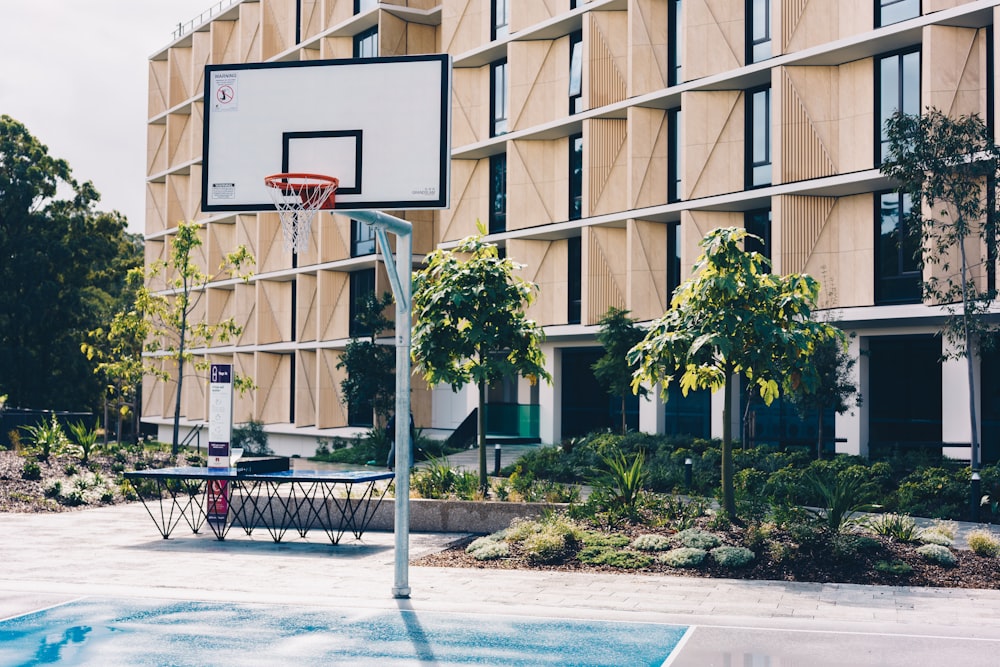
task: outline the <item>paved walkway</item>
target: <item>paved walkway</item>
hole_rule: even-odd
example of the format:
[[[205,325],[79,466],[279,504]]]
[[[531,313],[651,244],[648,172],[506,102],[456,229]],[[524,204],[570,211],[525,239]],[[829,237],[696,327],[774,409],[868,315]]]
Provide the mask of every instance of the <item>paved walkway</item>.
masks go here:
[[[906,665],[996,665],[1000,649],[1000,591],[756,582],[663,576],[410,567],[408,571],[411,599],[393,600],[393,534],[368,532],[362,541],[345,540],[337,547],[312,536],[275,545],[264,530],[249,538],[235,529],[224,543],[208,535],[175,534],[169,541],[161,539],[141,504],[48,515],[0,514],[0,619],[85,596],[158,598],[176,600],[250,602],[345,608],[373,608],[460,612],[473,624],[484,614],[637,621],[695,626],[669,665]],[[456,535],[413,534],[410,549],[413,558],[447,547]]]

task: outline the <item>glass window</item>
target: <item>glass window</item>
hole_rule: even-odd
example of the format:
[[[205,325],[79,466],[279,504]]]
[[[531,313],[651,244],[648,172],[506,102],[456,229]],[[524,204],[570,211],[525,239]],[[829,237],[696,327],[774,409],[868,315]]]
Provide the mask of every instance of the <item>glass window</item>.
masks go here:
[[[747,17],[746,21],[747,37],[747,47],[746,60],[747,64],[759,62],[770,58],[772,54],[771,47],[771,0],[747,0]]]
[[[354,13],[359,14],[367,11],[374,8],[378,5],[378,0],[354,0]]]
[[[666,307],[669,307],[672,296],[674,292],[681,283],[682,272],[681,253],[681,225],[680,221],[667,222],[667,252],[666,256],[667,302]]]
[[[663,407],[665,418],[665,428],[664,433],[668,435],[687,435],[706,439],[711,438],[711,392],[707,390],[690,391],[687,396],[684,396],[677,382],[672,382],[668,389],[668,400],[664,402]]]
[[[499,136],[508,132],[508,76],[507,59],[491,64],[491,97],[490,101],[492,121],[491,130],[491,136]]]
[[[746,92],[746,127],[747,131],[746,142],[746,181],[747,187],[758,187],[768,185],[772,183],[771,162],[771,129],[770,86]]]
[[[760,210],[749,211],[744,214],[744,227],[747,232],[759,238],[746,237],[744,245],[745,249],[748,252],[756,252],[771,260],[772,217],[770,209],[758,209]]]
[[[510,0],[492,0],[492,40],[505,37],[509,35],[510,8]]]
[[[355,257],[375,254],[376,245],[376,236],[374,227],[360,221],[351,219],[351,256]]]
[[[682,161],[681,140],[682,135],[681,118],[681,108],[667,110],[668,136],[667,193],[668,202],[676,202],[681,200]]]
[[[569,203],[568,220],[579,220],[582,216],[583,165],[583,139],[582,134],[574,134],[569,137]]]
[[[879,58],[877,68],[878,116],[880,143],[877,158],[878,165],[887,157],[889,144],[885,122],[897,111],[909,114],[920,114],[920,51],[908,51]]]
[[[919,16],[921,11],[920,6],[920,0],[875,0],[875,27],[879,27],[888,25]]]
[[[668,27],[669,31],[668,48],[668,85],[678,85],[683,81],[682,74],[682,48],[683,44],[682,37],[683,33],[682,18],[682,0],[669,0],[668,9]]]
[[[369,58],[378,56],[378,30],[376,26],[362,32],[354,36],[354,45],[353,54],[355,58]]]
[[[582,282],[581,237],[572,237],[567,240],[567,324],[579,324],[581,320]]]
[[[916,254],[919,248],[918,238],[909,232],[908,216],[911,211],[912,204],[910,196],[891,191],[876,194],[878,228],[876,240],[876,279],[875,300],[877,305],[920,302],[922,274]]]
[[[350,273],[350,313],[349,336],[358,337],[370,335],[371,331],[359,324],[357,315],[363,307],[365,300],[375,296],[375,268]]]
[[[507,163],[506,153],[490,156],[489,168],[490,172],[490,198],[489,221],[489,233],[499,233],[506,230]]]
[[[570,35],[570,71],[569,94],[569,113],[574,114],[583,110],[582,105],[582,33],[577,32]]]

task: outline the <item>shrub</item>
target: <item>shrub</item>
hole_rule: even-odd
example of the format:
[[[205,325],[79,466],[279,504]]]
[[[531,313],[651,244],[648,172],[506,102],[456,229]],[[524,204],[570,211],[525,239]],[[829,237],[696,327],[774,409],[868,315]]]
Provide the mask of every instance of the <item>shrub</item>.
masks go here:
[[[831,476],[810,471],[804,478],[806,485],[818,500],[821,510],[807,509],[818,523],[831,533],[837,534],[853,523],[855,514],[870,508],[872,493],[863,471],[852,468]]]
[[[953,540],[951,537],[934,529],[929,529],[922,531],[919,535],[919,541],[926,544],[935,544],[947,547],[952,546]]]
[[[50,422],[41,422],[34,426],[24,426],[20,427],[28,434],[27,441],[31,450],[40,460],[47,460],[50,456],[62,453],[68,441],[56,417],[52,415]]]
[[[268,436],[261,421],[251,420],[237,427],[233,428],[231,436],[231,448],[242,448],[245,456],[268,456],[274,454],[268,443]]]
[[[709,556],[719,565],[723,567],[734,568],[744,567],[755,559],[755,555],[753,551],[744,547],[732,546],[720,546],[709,551]]]
[[[636,506],[647,476],[644,453],[640,451],[630,460],[626,454],[616,448],[612,448],[606,453],[600,453],[600,459],[606,470],[595,477],[592,481],[596,493],[605,498],[609,509],[620,513],[627,518],[633,519],[637,517]]]
[[[510,556],[510,549],[507,543],[503,541],[495,535],[478,538],[468,545],[465,551],[479,561],[494,560],[505,558]]]
[[[916,549],[918,554],[928,561],[946,567],[953,567],[957,562],[955,555],[946,547],[934,544],[926,544]]]
[[[967,541],[970,549],[979,556],[990,557],[996,557],[1000,552],[1000,540],[991,532],[987,530],[975,530],[968,533]]]
[[[688,568],[700,566],[708,552],[704,549],[692,547],[680,547],[665,552],[658,557],[659,561],[672,567],[679,568]]]
[[[947,518],[960,516],[967,505],[970,473],[968,468],[953,471],[939,467],[917,469],[902,480],[890,501],[897,512],[933,518]]]
[[[93,429],[89,428],[81,422],[69,423],[69,429],[73,436],[75,453],[79,458],[82,463],[86,464],[89,460],[90,455],[98,450],[98,436],[97,425],[96,421]]]
[[[581,539],[582,543],[585,547],[613,547],[617,548],[629,545],[630,541],[628,537],[620,534],[595,531],[585,531],[582,535]]]
[[[519,543],[528,562],[543,564],[559,562],[564,560],[577,550],[582,540],[584,533],[577,525],[563,517],[553,515],[539,521],[521,520],[514,521],[506,533],[506,541]]]
[[[28,460],[24,462],[21,473],[21,477],[26,480],[37,480],[41,479],[41,467],[37,461]]]
[[[58,498],[62,493],[62,482],[58,480],[48,480],[43,486],[43,492],[46,497],[53,498]]]
[[[876,572],[900,576],[912,574],[913,570],[912,566],[904,561],[898,560],[887,561],[881,560],[875,563],[874,568]]]
[[[631,544],[631,548],[642,551],[664,551],[670,549],[671,540],[666,536],[654,534],[646,534],[638,536]]]
[[[910,516],[892,513],[886,513],[871,517],[864,523],[874,533],[897,541],[906,543],[916,541],[921,535],[922,531],[918,528],[914,519]]]
[[[695,528],[691,528],[680,532],[676,535],[676,539],[686,547],[706,550],[718,547],[721,543],[721,539],[715,535]]]
[[[654,558],[648,554],[631,551],[620,550],[608,547],[586,547],[578,553],[577,558],[582,563],[608,566],[623,569],[639,569],[648,567],[654,562]]]

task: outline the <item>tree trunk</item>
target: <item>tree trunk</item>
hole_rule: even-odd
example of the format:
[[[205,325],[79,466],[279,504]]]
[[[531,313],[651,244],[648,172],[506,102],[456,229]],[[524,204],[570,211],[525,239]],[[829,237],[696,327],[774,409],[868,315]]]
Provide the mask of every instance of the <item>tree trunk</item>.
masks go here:
[[[621,432],[623,436],[627,433],[626,406],[626,395],[622,393],[621,400]]]
[[[187,311],[187,302],[185,297],[179,330],[179,344],[177,365],[178,371],[174,413],[173,419],[172,442],[171,450],[173,457],[179,453],[179,422],[181,410],[181,404],[182,386],[184,374],[184,363]],[[187,282],[185,277],[183,290],[183,294],[188,294]]]
[[[961,260],[961,271],[963,303],[963,325],[968,384],[970,427],[970,467],[973,472],[978,471],[980,464],[976,405],[975,400],[975,379],[973,353],[971,346],[971,337],[968,310],[968,285],[966,252],[964,244],[965,237],[961,237],[959,244]]]
[[[817,441],[816,460],[822,460],[823,435],[823,412],[822,408],[817,408],[818,436]]]
[[[723,500],[723,509],[728,515],[731,520],[736,518],[732,442],[731,407],[734,379],[732,371],[727,367],[724,389],[723,424],[723,433],[721,469],[721,481]]]
[[[480,490],[485,498],[488,491],[487,468],[486,443],[486,426],[485,407],[486,385],[484,380],[480,380],[478,388],[479,392],[478,400],[479,404],[477,417],[479,454],[479,480]]]

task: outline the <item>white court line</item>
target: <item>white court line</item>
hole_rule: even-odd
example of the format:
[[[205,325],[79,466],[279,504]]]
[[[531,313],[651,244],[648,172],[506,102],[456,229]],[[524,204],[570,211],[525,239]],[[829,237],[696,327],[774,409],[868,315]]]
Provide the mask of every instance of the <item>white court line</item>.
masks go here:
[[[689,626],[682,637],[677,643],[666,660],[660,667],[670,667],[680,655],[689,638],[691,637],[694,631],[697,626]]]
[[[960,635],[940,635],[882,632],[838,630],[807,629],[801,628],[782,628],[763,626],[720,625],[710,624],[702,624],[700,625],[691,625],[690,630],[700,627],[708,629],[747,630],[761,632],[780,632],[861,636],[882,637],[892,637],[922,639],[943,639],[1000,643],[1000,638],[974,637],[968,637]]]
[[[3,618],[0,618],[0,623],[16,619],[29,615],[43,612],[80,601],[93,596],[78,596],[76,598],[53,604]]]

